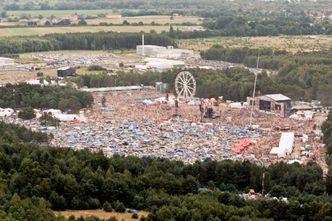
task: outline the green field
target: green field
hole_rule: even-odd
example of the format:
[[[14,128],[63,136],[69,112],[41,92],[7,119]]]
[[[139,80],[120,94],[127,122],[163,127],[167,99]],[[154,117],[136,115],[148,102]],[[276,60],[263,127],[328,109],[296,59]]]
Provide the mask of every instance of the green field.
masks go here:
[[[31,27],[9,28],[0,28],[0,37],[21,36],[43,35],[53,33],[59,33],[82,32],[94,32],[104,31],[127,32],[141,32],[139,31],[150,32],[152,29],[159,33],[163,31],[168,31],[170,26],[151,26],[145,25],[147,26],[80,26],[58,27]]]
[[[99,9],[95,10],[39,10],[23,11],[17,10],[19,11],[7,11],[7,13],[8,15],[19,16],[23,14],[34,16],[38,16],[41,15],[45,17],[49,17],[49,16],[53,15],[57,17],[61,17],[63,16],[76,14],[81,15],[97,15],[102,13],[111,14],[112,14],[113,11],[110,9]]]

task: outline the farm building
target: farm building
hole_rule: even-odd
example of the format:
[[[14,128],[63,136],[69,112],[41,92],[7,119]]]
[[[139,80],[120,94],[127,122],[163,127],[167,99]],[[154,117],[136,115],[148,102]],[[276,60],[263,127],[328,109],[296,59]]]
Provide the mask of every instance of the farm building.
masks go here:
[[[60,77],[74,76],[76,73],[76,69],[72,67],[61,67],[63,68],[59,68],[57,71],[57,76]]]
[[[252,97],[247,97],[247,102],[249,106],[254,105],[254,106],[257,110],[261,110],[280,114],[280,116],[284,117],[290,114],[291,108],[291,98],[281,94],[267,94],[269,95],[265,95],[256,97],[255,98],[254,102]]]

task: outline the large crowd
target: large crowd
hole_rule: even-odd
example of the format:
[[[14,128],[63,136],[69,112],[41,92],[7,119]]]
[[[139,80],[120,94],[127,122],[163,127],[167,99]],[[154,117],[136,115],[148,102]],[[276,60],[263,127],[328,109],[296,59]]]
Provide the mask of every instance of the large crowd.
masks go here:
[[[287,127],[298,134],[309,133],[312,125],[307,122],[300,122],[266,113],[255,112],[253,122],[255,129],[248,129],[250,113],[248,109],[233,109],[223,106],[215,107],[214,111],[221,117],[215,119],[201,118],[201,114],[198,106],[184,103],[180,103],[177,111],[173,104],[163,104],[156,102],[149,104],[143,102],[148,99],[154,100],[166,95],[155,92],[146,91],[122,92],[95,93],[95,106],[91,109],[84,112],[88,121],[74,124],[69,123],[63,124],[52,132],[55,138],[52,142],[52,146],[61,146],[77,148],[89,148],[94,151],[102,150],[108,155],[116,154],[120,155],[151,156],[180,160],[191,163],[195,161],[210,158],[218,160],[223,159],[247,159],[267,164],[275,159],[269,157],[269,153],[272,147],[277,146],[280,138],[280,129]],[[249,139],[252,143],[240,153],[235,153],[236,146],[244,139]],[[103,96],[106,102],[102,104]]]
[[[214,107],[214,111],[219,117],[215,119],[202,118],[198,105],[184,103],[180,103],[178,109],[171,103],[150,102],[146,104],[146,100],[159,100],[166,95],[152,91],[136,91],[134,92],[118,92],[94,93],[95,105],[90,109],[84,110],[84,120],[72,122],[63,122],[57,127],[49,127],[41,126],[38,120],[23,121],[17,118],[15,114],[5,120],[10,123],[21,124],[34,130],[39,130],[51,133],[54,137],[49,145],[53,146],[80,149],[88,148],[92,151],[103,151],[106,155],[111,156],[115,154],[123,156],[132,155],[141,157],[150,156],[179,160],[189,163],[208,158],[217,160],[228,159],[238,160],[247,159],[259,163],[268,164],[278,159],[273,158],[269,154],[272,147],[278,146],[280,135],[280,130],[287,128],[297,135],[311,134],[313,123],[286,118],[282,118],[271,114],[255,112],[253,116],[253,127],[248,129],[250,110],[243,108],[231,108],[226,105]],[[295,143],[293,155],[288,157],[290,161],[299,155],[301,143],[298,138]],[[236,150],[241,143],[249,143],[240,152]]]

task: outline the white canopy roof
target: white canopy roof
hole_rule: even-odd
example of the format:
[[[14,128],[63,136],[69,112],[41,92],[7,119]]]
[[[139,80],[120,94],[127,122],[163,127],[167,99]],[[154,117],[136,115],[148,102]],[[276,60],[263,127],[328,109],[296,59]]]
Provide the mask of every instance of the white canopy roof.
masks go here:
[[[289,99],[289,101],[292,99],[282,94],[269,94],[264,96],[271,98],[269,99],[272,99],[276,101],[288,101]]]

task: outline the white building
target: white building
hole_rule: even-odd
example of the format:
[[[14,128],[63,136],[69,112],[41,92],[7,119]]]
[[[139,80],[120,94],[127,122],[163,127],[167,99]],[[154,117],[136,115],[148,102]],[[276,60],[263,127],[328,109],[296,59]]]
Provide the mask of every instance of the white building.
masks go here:
[[[177,49],[173,48],[173,46],[164,47],[155,45],[138,45],[136,48],[136,53],[139,55],[151,57],[162,58],[170,58],[177,59],[181,58],[190,57],[194,56],[194,52],[192,50],[182,49]]]
[[[162,53],[162,51],[166,51],[166,47],[159,46],[155,45],[138,45],[136,48],[136,53],[143,56],[151,56],[155,57],[160,53]]]
[[[169,69],[171,69],[177,67],[181,67],[185,65],[184,61],[166,59],[158,58],[146,58],[145,60],[144,58],[145,64],[137,65],[136,64],[135,68],[142,71],[150,70],[159,71],[163,71]]]

